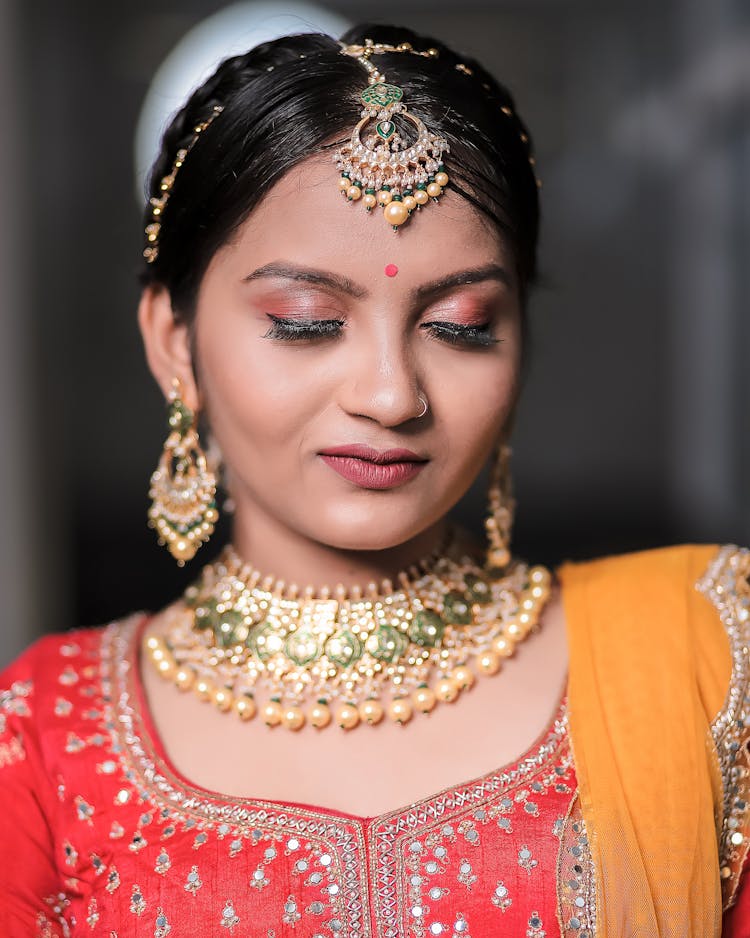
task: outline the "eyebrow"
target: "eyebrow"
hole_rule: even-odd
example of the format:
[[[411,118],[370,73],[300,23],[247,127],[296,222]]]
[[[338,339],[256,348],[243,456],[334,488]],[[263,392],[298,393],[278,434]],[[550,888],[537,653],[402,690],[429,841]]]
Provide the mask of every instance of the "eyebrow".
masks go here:
[[[262,266],[243,278],[243,283],[265,278],[278,278],[310,283],[343,293],[356,298],[362,298],[368,295],[368,291],[348,278],[332,272],[283,262],[272,262]],[[512,286],[511,279],[506,269],[500,265],[494,263],[475,268],[467,269],[451,273],[437,280],[424,284],[412,291],[412,300],[424,302],[456,287],[494,280],[500,281],[507,286]]]
[[[272,262],[257,269],[247,276],[243,278],[243,282],[251,282],[258,279],[273,277],[301,282],[311,283],[344,293],[356,298],[364,297],[367,293],[365,289],[357,285],[348,278],[331,272],[295,265],[283,262]]]

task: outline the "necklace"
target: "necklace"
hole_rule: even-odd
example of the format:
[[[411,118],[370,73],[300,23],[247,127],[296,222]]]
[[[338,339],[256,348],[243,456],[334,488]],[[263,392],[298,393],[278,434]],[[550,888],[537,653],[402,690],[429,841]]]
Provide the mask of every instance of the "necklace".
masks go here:
[[[307,722],[319,730],[334,722],[347,731],[362,723],[377,724],[386,716],[403,725],[417,712],[428,713],[439,703],[452,703],[474,684],[477,675],[493,676],[537,623],[549,595],[551,578],[548,569],[513,560],[501,571],[485,569],[469,556],[454,554],[450,544],[395,577],[366,587],[303,589],[266,576],[241,560],[229,546],[215,563],[205,566],[199,579],[167,613],[166,634],[146,638],[145,650],[162,677],[214,704],[220,711],[233,711],[244,721],[259,715],[266,725],[298,730]]]

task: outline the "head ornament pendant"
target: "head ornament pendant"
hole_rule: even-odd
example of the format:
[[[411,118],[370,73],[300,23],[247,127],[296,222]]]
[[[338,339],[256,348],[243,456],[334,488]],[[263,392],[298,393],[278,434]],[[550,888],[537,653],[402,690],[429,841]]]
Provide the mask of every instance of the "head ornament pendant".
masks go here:
[[[395,47],[368,41],[363,45],[345,46],[341,52],[356,57],[370,72],[369,84],[361,93],[362,111],[360,120],[353,130],[350,139],[336,152],[334,159],[341,173],[339,185],[342,193],[349,201],[362,201],[368,213],[378,206],[382,207],[384,218],[396,230],[407,221],[414,211],[431,199],[437,202],[449,180],[442,161],[443,153],[450,151],[447,142],[427,128],[422,120],[407,109],[402,88],[384,81],[384,77],[370,62],[370,55],[385,52],[405,52],[432,57],[437,54],[435,49],[417,53],[407,42]]]

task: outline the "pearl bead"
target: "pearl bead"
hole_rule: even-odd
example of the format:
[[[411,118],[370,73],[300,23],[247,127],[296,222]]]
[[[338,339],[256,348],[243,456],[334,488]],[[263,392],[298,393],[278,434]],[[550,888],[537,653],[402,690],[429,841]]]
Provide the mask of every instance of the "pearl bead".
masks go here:
[[[169,657],[165,657],[157,662],[157,671],[165,678],[172,679],[176,672],[176,666],[173,660]]]
[[[529,573],[529,580],[536,585],[541,585],[548,584],[550,580],[550,575],[548,570],[543,567],[533,567]]]
[[[388,223],[395,226],[399,226],[407,220],[409,213],[407,208],[402,201],[392,201],[384,208],[384,216]]]
[[[283,709],[280,702],[272,700],[264,705],[261,711],[263,721],[267,726],[272,727],[276,726],[282,721]]]
[[[176,684],[179,689],[185,691],[189,690],[192,686],[195,680],[196,675],[192,668],[181,668],[177,670],[174,679]]]
[[[516,620],[511,620],[506,627],[506,632],[509,637],[513,639],[516,639],[520,637],[522,630],[519,624]]]
[[[318,729],[321,729],[327,726],[331,721],[331,712],[329,707],[325,704],[320,702],[313,705],[310,711],[310,721],[313,726]]]
[[[228,689],[220,687],[215,689],[212,695],[212,700],[216,707],[223,712],[225,712],[232,708],[233,700],[233,696]]]
[[[209,681],[203,678],[196,681],[193,686],[194,691],[200,700],[208,700],[213,691],[213,684]]]
[[[443,172],[438,172],[435,176],[435,183],[444,188],[448,184],[449,180],[447,173]]]
[[[442,678],[437,684],[435,689],[438,699],[449,704],[456,700],[459,695],[460,690],[457,682],[450,678]]]
[[[411,703],[407,698],[396,698],[389,703],[388,710],[388,715],[393,721],[401,725],[405,724],[412,718],[413,710]]]
[[[341,177],[339,181],[339,187],[342,192],[346,192],[351,184],[351,180],[345,177]]]
[[[417,207],[418,203],[414,195],[408,195],[403,198],[403,203],[407,209],[407,211],[413,211]]]
[[[490,567],[504,568],[510,561],[510,554],[507,548],[498,548],[490,551],[488,557]]]
[[[374,725],[378,723],[382,720],[384,713],[384,709],[380,701],[373,699],[365,701],[359,708],[360,718],[370,725]]]
[[[501,657],[510,657],[514,651],[515,643],[502,635],[495,638],[492,643],[493,651]]]
[[[210,523],[215,523],[218,519],[218,511],[213,508],[209,508],[205,514],[205,520]]]
[[[428,687],[420,687],[413,693],[412,698],[415,706],[417,710],[423,713],[427,713],[434,709],[436,702],[436,697],[434,692]]]
[[[501,664],[501,660],[499,656],[493,652],[485,652],[477,659],[477,666],[481,673],[487,675],[494,675],[500,670]]]
[[[344,704],[339,710],[336,717],[338,725],[343,729],[348,730],[353,729],[360,721],[360,717],[358,709],[353,704]]]
[[[392,200],[392,196],[390,192],[386,190],[382,190],[378,192],[377,198],[378,202],[381,206],[385,206],[389,204]]]
[[[423,189],[417,189],[414,193],[413,197],[419,205],[424,205],[429,201],[429,197],[427,191]]]
[[[292,706],[285,709],[283,713],[282,720],[285,727],[290,730],[295,731],[299,730],[305,724],[305,716],[300,707]]]
[[[426,192],[430,198],[438,198],[442,194],[443,190],[441,186],[436,182],[428,184]]]
[[[355,185],[351,185],[347,190],[347,198],[354,201],[358,200],[362,196],[362,192],[361,188]]]
[[[451,674],[452,679],[456,682],[460,690],[465,690],[472,687],[475,682],[475,678],[473,673],[467,666],[458,666]]]
[[[170,553],[179,561],[184,561],[189,560],[195,555],[195,546],[188,541],[181,539],[177,539],[170,542],[169,547]]]
[[[254,718],[257,709],[253,698],[246,694],[244,694],[234,700],[234,710],[244,722]]]
[[[150,636],[146,642],[146,646],[150,651],[154,651],[162,647],[162,643],[160,639],[154,636]]]
[[[377,199],[375,195],[371,193],[368,193],[363,196],[363,204],[367,207],[365,208],[371,209],[377,205]]]

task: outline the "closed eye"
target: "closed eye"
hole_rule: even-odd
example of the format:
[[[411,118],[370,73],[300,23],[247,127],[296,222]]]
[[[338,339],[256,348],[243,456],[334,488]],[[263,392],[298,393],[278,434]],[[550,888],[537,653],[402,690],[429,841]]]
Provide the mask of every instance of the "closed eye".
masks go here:
[[[344,320],[333,319],[329,320],[318,319],[312,320],[307,320],[277,317],[271,314],[267,314],[272,323],[270,329],[264,334],[263,338],[294,340],[312,339],[333,336],[339,333],[345,324]]]
[[[458,344],[487,347],[502,341],[492,335],[490,322],[475,326],[462,325],[452,322],[445,322],[432,321],[421,324],[420,328],[429,330],[437,338],[450,344]]]

